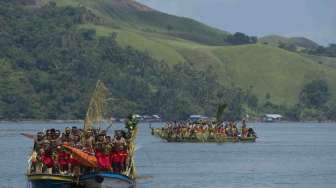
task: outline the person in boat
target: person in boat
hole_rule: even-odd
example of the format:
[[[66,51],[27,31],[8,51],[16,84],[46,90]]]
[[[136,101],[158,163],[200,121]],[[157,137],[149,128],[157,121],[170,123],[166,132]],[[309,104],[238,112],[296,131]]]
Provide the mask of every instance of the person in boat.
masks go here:
[[[53,173],[54,165],[54,158],[53,154],[54,154],[53,148],[51,142],[49,140],[45,140],[44,143],[44,147],[40,154],[41,156],[41,161],[43,165],[42,168],[42,173],[52,174]]]
[[[83,150],[88,152],[90,153],[94,152],[94,148],[96,140],[94,137],[93,132],[93,130],[91,129],[86,131],[85,130],[84,134],[82,146],[83,146]]]
[[[242,132],[241,136],[245,138],[248,137],[248,129],[246,124],[246,120],[244,118],[242,121],[242,130],[241,128]]]
[[[42,173],[42,168],[41,155],[43,151],[44,137],[44,133],[42,132],[38,132],[36,138],[35,136],[34,141],[33,152],[31,158],[31,167],[30,172],[33,173]]]
[[[226,123],[225,128],[225,132],[228,137],[232,137],[232,133],[230,123]]]
[[[55,149],[57,147],[56,140],[57,136],[56,138],[56,130],[54,129],[50,129],[48,130],[47,131],[47,139],[49,142],[49,143],[51,150]]]
[[[238,130],[236,124],[233,122],[231,122],[231,129],[232,135],[233,137],[237,137],[239,133],[238,134]]]
[[[59,170],[60,174],[67,174],[70,169],[71,160],[70,153],[60,146],[58,146],[57,149],[57,160],[56,164],[57,166],[57,170]]]
[[[54,139],[56,147],[59,146],[61,146],[63,144],[61,135],[61,131],[59,130],[55,130],[55,132]]]
[[[125,139],[122,135],[122,132],[120,131],[116,131],[115,134],[115,136],[112,141],[112,151],[113,155],[112,160],[112,167],[115,172],[120,172],[125,169],[125,163],[127,156],[127,144]]]
[[[112,170],[111,166],[110,155],[110,151],[107,143],[106,142],[105,135],[103,134],[98,135],[98,136],[95,148],[95,155],[97,159],[98,163],[98,164],[101,170]]]
[[[83,146],[81,142],[81,137],[78,135],[76,135],[72,137],[70,143],[71,146],[78,149],[83,149]]]
[[[36,138],[34,138],[34,144],[33,148],[36,152],[37,151],[43,148],[44,134],[43,132],[38,132]]]
[[[254,128],[249,128],[248,131],[248,137],[257,137],[256,132],[252,129]]]
[[[75,126],[74,125],[71,129],[71,137],[80,136],[81,136],[81,131]]]
[[[66,127],[64,133],[62,135],[61,139],[63,143],[70,143],[71,141],[71,129],[68,127]]]

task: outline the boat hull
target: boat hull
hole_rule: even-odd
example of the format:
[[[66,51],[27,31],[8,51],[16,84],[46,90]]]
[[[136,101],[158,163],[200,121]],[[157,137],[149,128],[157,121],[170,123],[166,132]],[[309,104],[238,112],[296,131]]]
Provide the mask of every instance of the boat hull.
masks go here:
[[[195,138],[191,139],[182,139],[176,138],[178,139],[162,138],[169,142],[194,143],[231,143],[242,142],[246,143],[250,142],[254,142],[256,141],[256,137],[243,138],[235,137],[228,137],[220,139],[210,138],[206,140],[199,140]]]
[[[134,188],[135,186],[135,180],[132,179],[124,175],[116,173],[108,172],[101,172],[99,173],[93,173],[85,175],[84,174],[81,178],[80,176],[80,181],[84,186],[86,188]]]
[[[152,135],[159,137],[169,142],[173,142],[190,143],[231,143],[242,142],[244,143],[255,142],[257,137],[253,136],[254,137],[239,137],[241,136],[233,137],[217,136],[211,135],[213,136],[208,136],[205,138],[201,138],[203,137],[197,138],[196,136],[184,138],[178,137],[170,137],[160,128],[153,128],[152,131]]]
[[[28,175],[28,180],[31,186],[31,188],[74,188],[73,177],[67,176],[49,175],[35,174],[37,175]]]

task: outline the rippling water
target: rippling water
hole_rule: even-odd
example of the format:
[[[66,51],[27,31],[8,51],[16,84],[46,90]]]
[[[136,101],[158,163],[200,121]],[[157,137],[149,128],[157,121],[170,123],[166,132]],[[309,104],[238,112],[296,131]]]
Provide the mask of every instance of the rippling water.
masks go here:
[[[155,137],[151,136],[148,124],[141,124],[137,141],[138,149],[135,157],[139,176],[138,187],[143,188],[198,188],[211,187],[267,188],[288,187],[311,188],[315,187],[336,188],[336,136],[336,124],[315,124],[293,123],[273,124],[252,124],[260,137],[256,143],[198,144],[166,143]],[[25,174],[28,156],[32,148],[32,141],[19,135],[21,133],[34,133],[45,128],[55,127],[62,129],[66,126],[82,126],[79,124],[43,123],[0,123],[0,188],[27,188]],[[160,126],[159,123],[153,126]]]

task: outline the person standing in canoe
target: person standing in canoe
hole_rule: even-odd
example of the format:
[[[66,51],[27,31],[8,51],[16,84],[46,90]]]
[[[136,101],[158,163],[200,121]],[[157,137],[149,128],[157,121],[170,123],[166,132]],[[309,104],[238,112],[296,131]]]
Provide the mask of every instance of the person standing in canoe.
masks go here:
[[[83,133],[85,135],[82,137],[82,141],[83,151],[85,151],[89,153],[93,153],[94,152],[95,140],[94,135],[93,137],[93,132],[92,130],[88,130]]]
[[[231,127],[232,135],[233,137],[237,137],[238,135],[238,130],[235,123],[232,121],[231,123]]]
[[[61,174],[67,174],[70,169],[71,159],[70,157],[70,153],[65,150],[65,149],[60,146],[58,146],[57,149],[57,166]]]
[[[242,132],[241,136],[244,138],[246,138],[248,135],[248,129],[246,124],[246,120],[244,118],[242,121]]]
[[[71,141],[71,130],[68,126],[67,128],[66,126],[65,131],[62,135],[61,139],[63,143],[70,143]]]
[[[97,140],[95,150],[95,155],[97,159],[98,164],[100,169],[105,170],[107,170],[112,171],[110,159],[110,157],[107,145],[106,144],[105,135],[106,134],[102,133],[100,135],[99,133]]]
[[[124,169],[127,156],[127,144],[125,139],[122,135],[122,132],[120,131],[116,131],[114,139],[112,140],[113,150],[113,155],[112,166],[114,171],[116,172],[120,172]]]
[[[44,143],[44,148],[41,152],[41,160],[43,164],[43,172],[47,172],[48,174],[52,174],[52,169],[54,166],[53,152],[50,141],[49,140],[45,140]]]
[[[33,152],[31,158],[31,172],[42,173],[42,166],[41,155],[43,152],[44,132],[38,132],[36,137],[34,139],[34,143]]]

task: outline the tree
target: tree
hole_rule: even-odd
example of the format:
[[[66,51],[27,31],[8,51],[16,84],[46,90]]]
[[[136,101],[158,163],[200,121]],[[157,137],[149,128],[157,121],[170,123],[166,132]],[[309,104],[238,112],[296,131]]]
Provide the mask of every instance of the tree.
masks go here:
[[[319,108],[323,106],[328,100],[330,95],[329,91],[329,87],[327,81],[322,79],[316,79],[318,80],[314,80],[306,84],[300,93],[299,99],[300,99],[301,104],[302,104],[307,107],[312,108]]]
[[[238,32],[234,33],[235,34],[229,36],[227,40],[228,40],[229,43],[236,45],[247,44],[251,43],[250,37],[246,35],[245,34],[240,32]]]

